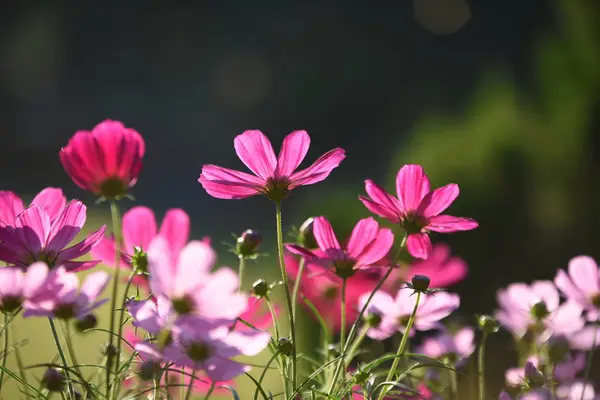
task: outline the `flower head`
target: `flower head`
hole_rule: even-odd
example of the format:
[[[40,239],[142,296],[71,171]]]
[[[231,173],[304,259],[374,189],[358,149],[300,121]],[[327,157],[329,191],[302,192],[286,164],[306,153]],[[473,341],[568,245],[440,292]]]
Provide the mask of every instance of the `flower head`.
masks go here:
[[[34,203],[19,214],[14,221],[14,225],[10,225],[4,222],[0,222],[0,260],[4,261],[11,265],[26,267],[37,261],[43,261],[51,268],[57,265],[64,265],[67,270],[80,270],[90,268],[96,265],[100,261],[73,261],[92,250],[102,238],[106,227],[104,226],[86,237],[83,241],[66,248],[82,229],[86,220],[86,207],[82,202],[74,200],[65,206],[54,220],[48,212],[38,204]]]
[[[48,274],[48,266],[42,262],[38,262],[33,264],[25,271],[18,267],[6,267],[0,268],[0,311],[7,313],[12,313],[22,306],[29,307],[39,302],[48,301],[54,294],[50,291],[46,290],[46,282]]]
[[[557,287],[567,299],[576,303],[583,307],[588,312],[587,316],[589,320],[597,320],[600,309],[600,271],[595,260],[587,256],[578,256],[570,260],[568,268],[568,274],[559,269],[554,281]]]
[[[346,279],[352,276],[357,270],[375,265],[387,255],[393,244],[394,236],[390,229],[380,228],[378,223],[371,217],[360,220],[354,228],[346,246],[341,246],[329,221],[323,217],[316,217],[314,223],[314,235],[319,248],[317,253],[294,244],[285,245],[289,251],[315,260],[332,270],[340,277]]]
[[[32,201],[30,205],[36,204],[43,208],[49,216],[52,223],[59,217],[67,202],[66,198],[60,188],[48,187],[39,192]],[[8,225],[14,226],[17,216],[24,211],[24,205],[22,200],[14,192],[8,191],[0,191],[0,220]]]
[[[81,188],[108,199],[123,197],[130,187],[134,186],[137,181],[145,151],[145,144],[141,135],[136,131],[130,128],[126,128],[120,121],[106,120],[97,125],[90,131],[77,131],[67,144],[60,152],[60,160],[66,172],[77,185]]]
[[[410,254],[416,258],[427,259],[432,249],[431,241],[428,235],[430,231],[445,233],[475,229],[479,225],[475,220],[445,215],[441,215],[452,203],[457,197],[459,193],[458,185],[450,184],[434,190],[430,190],[430,183],[421,166],[417,165],[405,165],[399,171],[396,179],[397,199],[370,180],[365,181],[365,187],[368,197],[360,196],[359,198],[370,211],[395,223],[400,223],[408,235],[407,248]]]
[[[474,352],[475,348],[474,340],[475,336],[475,330],[470,327],[465,327],[455,332],[444,331],[434,336],[424,340],[419,349],[419,353],[435,358],[448,357],[455,363],[467,359]]]
[[[289,195],[290,191],[299,186],[317,183],[325,179],[330,173],[345,157],[344,150],[337,148],[326,153],[308,168],[294,172],[305,158],[310,145],[310,138],[305,131],[295,131],[286,136],[283,142],[279,157],[276,156],[269,140],[263,133],[257,130],[248,130],[235,138],[234,146],[238,156],[254,175],[213,165],[203,165],[201,176],[198,180],[209,194],[214,197],[224,199],[240,199],[262,194],[275,201],[280,201]]]

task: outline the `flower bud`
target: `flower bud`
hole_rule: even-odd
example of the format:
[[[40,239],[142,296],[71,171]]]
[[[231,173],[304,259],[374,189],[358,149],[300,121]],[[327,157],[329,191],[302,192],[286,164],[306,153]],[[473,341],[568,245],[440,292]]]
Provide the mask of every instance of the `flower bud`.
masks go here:
[[[551,364],[558,364],[562,361],[569,350],[569,343],[565,337],[558,335],[554,335],[549,338],[547,342],[547,347],[549,360]]]
[[[533,388],[537,388],[542,387],[545,383],[545,377],[531,362],[527,362],[525,366],[525,379],[528,385]]]
[[[66,378],[62,373],[57,370],[53,368],[49,368],[44,374],[42,378],[42,385],[51,392],[59,392],[63,390],[65,385]]]
[[[134,246],[134,253],[131,260],[132,266],[136,273],[141,274],[148,274],[148,262],[147,253],[143,251],[140,247]]]
[[[313,231],[314,223],[314,217],[310,217],[300,226],[298,234],[297,241],[301,246],[309,249],[313,249],[318,247]]]
[[[382,318],[380,314],[373,312],[366,315],[365,320],[366,324],[370,327],[374,327],[374,328],[378,327],[381,324]]]
[[[411,282],[412,286],[414,290],[421,293],[426,292],[429,287],[430,283],[430,278],[424,275],[414,275]]]
[[[497,321],[492,317],[488,315],[479,315],[478,318],[477,323],[478,321],[478,327],[484,332],[488,334],[495,333],[499,330],[499,325]]]
[[[281,354],[285,355],[286,356],[290,356],[293,352],[294,346],[292,342],[288,339],[282,336],[279,340],[278,344],[278,348]]]
[[[262,240],[262,236],[258,232],[248,229],[239,236],[236,241],[236,253],[239,257],[243,258],[255,256],[257,251],[258,250]]]
[[[85,331],[96,327],[97,323],[97,318],[92,314],[88,314],[82,318],[75,321],[75,326],[77,330],[78,331],[83,333]]]
[[[269,285],[266,281],[262,279],[258,279],[258,280],[254,282],[252,290],[254,295],[259,298],[266,297],[268,296],[270,289]]]
[[[535,303],[531,310],[531,314],[535,319],[539,321],[542,320],[547,317],[550,313],[545,302],[544,301],[540,301],[536,303]]]
[[[353,375],[353,379],[354,383],[355,383],[362,386],[367,382],[370,377],[369,373],[361,369],[358,369]]]
[[[139,369],[139,375],[141,379],[145,381],[149,381],[153,380],[157,378],[161,370],[160,363],[152,360],[150,360],[142,363]]]

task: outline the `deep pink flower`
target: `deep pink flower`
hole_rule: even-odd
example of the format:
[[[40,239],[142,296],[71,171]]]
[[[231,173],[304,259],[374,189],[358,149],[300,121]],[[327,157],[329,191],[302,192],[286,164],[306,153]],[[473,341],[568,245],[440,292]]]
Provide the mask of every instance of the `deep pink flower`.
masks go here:
[[[130,128],[126,128],[121,122],[110,120],[105,120],[94,127],[92,131],[77,131],[67,144],[60,152],[60,160],[66,172],[78,186],[93,193],[110,199],[124,196],[129,188],[135,185],[142,166],[142,162],[145,151],[145,144],[141,135],[136,131]]]
[[[600,271],[595,260],[587,256],[577,256],[570,260],[568,268],[568,274],[559,269],[554,281],[557,287],[568,300],[575,302],[580,305],[587,311],[588,320],[593,321],[597,321],[600,308]]]
[[[54,318],[69,319],[74,318],[81,319],[106,302],[108,299],[97,300],[110,280],[110,276],[104,271],[93,272],[87,276],[81,286],[77,274],[67,271],[62,265],[51,271],[48,280],[49,290],[53,289],[53,296],[51,300],[40,303],[29,305],[26,309],[24,316],[45,316]]]
[[[428,235],[430,231],[445,233],[475,229],[479,224],[471,219],[439,214],[446,210],[459,195],[459,187],[455,184],[450,184],[431,191],[429,180],[420,165],[405,165],[399,171],[396,179],[397,199],[370,180],[365,181],[365,187],[368,197],[360,196],[359,198],[368,209],[375,214],[401,225],[408,234],[407,247],[410,254],[416,258],[427,259],[432,248],[431,240]]]
[[[46,282],[48,274],[48,268],[46,263],[38,262],[33,264],[25,271],[17,267],[6,267],[0,268],[0,311],[7,313],[12,313],[22,306],[26,308],[36,307],[38,303],[47,301],[53,297],[53,293],[46,289]]]
[[[466,262],[458,256],[451,256],[450,246],[442,243],[434,245],[432,251],[426,260],[418,260],[409,265],[406,277],[411,278],[415,275],[423,275],[430,278],[430,287],[435,288],[442,288],[452,285],[461,281],[466,277],[468,270]]]
[[[336,148],[326,153],[308,168],[294,172],[305,158],[310,145],[310,138],[305,131],[295,131],[286,136],[283,142],[279,157],[276,156],[269,140],[263,133],[257,130],[248,130],[235,138],[234,146],[238,156],[254,175],[213,165],[204,165],[199,181],[207,192],[214,197],[224,199],[240,199],[262,194],[275,201],[279,201],[286,197],[290,191],[299,186],[317,183],[325,179],[330,173],[345,157],[344,149]]]
[[[51,268],[57,265],[64,265],[67,270],[83,270],[97,265],[100,261],[73,261],[88,253],[102,239],[106,227],[104,226],[86,237],[83,241],[66,248],[82,229],[86,220],[86,207],[82,202],[74,200],[62,209],[59,215],[52,221],[50,214],[38,204],[33,204],[18,215],[13,226],[0,221],[0,260],[16,266],[26,267],[37,261],[43,261]]]
[[[404,333],[409,319],[414,309],[417,297],[411,290],[405,288],[399,290],[395,298],[384,292],[378,291],[373,297],[367,308],[367,315],[372,314],[378,315],[381,319],[380,324],[369,329],[366,335],[376,340],[383,340],[389,338],[398,331]],[[445,292],[439,292],[432,295],[422,294],[415,316],[413,330],[408,334],[413,335],[415,331],[425,331],[442,328],[440,321],[448,316],[459,307],[460,299],[458,295]],[[359,298],[359,304],[362,309],[369,296],[368,292]]]
[[[54,222],[58,217],[67,203],[66,198],[60,188],[48,187],[38,193],[31,202],[31,205],[36,204],[43,208],[49,216],[51,222]],[[0,221],[4,222],[8,225],[14,226],[17,216],[24,211],[24,205],[22,200],[14,192],[8,191],[0,191]]]
[[[346,246],[341,246],[329,221],[322,216],[314,219],[314,235],[320,250],[315,252],[294,244],[286,244],[286,248],[291,252],[308,258],[316,260],[327,268],[334,271],[339,277],[349,278],[358,270],[375,265],[387,255],[393,245],[394,236],[390,229],[380,228],[378,223],[371,217],[360,220],[354,228]]]
[[[465,327],[455,332],[444,331],[434,336],[425,339],[419,348],[418,353],[435,358],[441,358],[447,356],[451,357],[455,364],[466,359],[471,356],[475,349],[475,330],[471,327]]]
[[[568,335],[581,329],[585,323],[582,317],[583,308],[574,302],[567,302],[560,305],[558,291],[551,281],[537,281],[529,285],[522,283],[515,283],[510,285],[505,289],[499,290],[497,295],[500,308],[496,313],[496,317],[500,323],[519,339],[528,332],[531,327],[540,327],[549,334],[559,334]]]

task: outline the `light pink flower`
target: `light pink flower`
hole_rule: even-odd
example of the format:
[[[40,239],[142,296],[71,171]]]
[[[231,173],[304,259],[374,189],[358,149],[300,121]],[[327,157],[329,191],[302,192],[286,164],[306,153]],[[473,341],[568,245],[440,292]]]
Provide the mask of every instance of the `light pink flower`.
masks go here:
[[[571,349],[579,350],[588,351],[594,348],[600,347],[600,327],[597,327],[596,324],[589,324],[582,328],[583,329],[576,330],[567,335],[566,336],[570,345]]]
[[[238,156],[254,175],[213,165],[204,165],[199,181],[207,192],[214,197],[224,199],[240,199],[262,194],[275,201],[279,201],[286,197],[290,191],[299,186],[314,184],[326,179],[330,173],[345,157],[344,149],[336,148],[326,153],[308,168],[295,172],[307,154],[310,144],[310,138],[305,131],[294,131],[285,137],[278,157],[277,158],[269,140],[263,133],[257,130],[248,130],[235,138],[234,146]]]
[[[585,256],[577,256],[570,260],[568,268],[568,274],[559,269],[554,281],[557,287],[568,300],[575,302],[588,311],[588,320],[594,321],[598,319],[598,313],[600,309],[600,272],[597,263],[591,257]]]
[[[294,244],[287,244],[286,248],[293,253],[316,260],[327,268],[334,271],[339,276],[343,278],[349,278],[358,270],[375,265],[387,255],[393,245],[394,236],[389,228],[380,228],[378,223],[371,217],[360,220],[354,228],[346,245],[341,246],[329,221],[321,216],[314,219],[314,235],[320,251],[315,252]]]
[[[571,383],[561,385],[557,388],[556,393],[558,400],[600,400],[600,395],[595,392],[593,383],[581,381],[576,381]]]
[[[451,256],[450,246],[441,243],[434,245],[432,251],[426,260],[418,260],[409,265],[407,276],[410,278],[415,275],[423,275],[430,278],[430,287],[435,288],[442,288],[452,285],[461,281],[466,277],[468,270],[466,262],[458,256]]]
[[[475,229],[479,225],[475,220],[445,215],[441,215],[452,203],[457,197],[459,193],[459,187],[455,184],[449,184],[434,190],[430,190],[430,183],[421,166],[417,165],[405,165],[399,170],[396,180],[397,199],[370,180],[365,181],[365,187],[368,197],[360,196],[359,198],[368,209],[375,214],[401,225],[408,234],[407,247],[410,254],[416,258],[427,259],[432,248],[431,240],[428,235],[430,231],[445,233]]]
[[[94,127],[92,131],[77,131],[67,144],[60,152],[60,160],[66,172],[79,187],[106,198],[116,198],[124,196],[129,188],[135,185],[142,166],[142,162],[145,151],[145,144],[141,135],[136,131],[130,128],[126,128],[121,122],[110,120],[105,120]]]
[[[51,268],[57,265],[64,265],[67,270],[82,270],[95,266],[100,261],[73,261],[88,253],[102,239],[106,227],[104,226],[86,237],[83,241],[66,248],[82,229],[86,220],[86,207],[82,202],[74,200],[62,209],[59,215],[52,221],[50,214],[38,204],[33,204],[18,215],[13,226],[0,221],[0,260],[16,266],[26,267],[37,261],[43,261]]]
[[[383,340],[389,338],[398,331],[404,333],[408,322],[415,306],[417,297],[410,289],[400,289],[395,298],[384,292],[378,291],[373,297],[367,308],[367,314],[375,314],[381,318],[381,323],[369,329],[366,335],[376,340]],[[422,294],[416,313],[413,330],[408,334],[412,335],[416,331],[426,331],[434,329],[441,329],[440,321],[448,316],[459,307],[460,299],[458,295],[445,292],[438,292],[433,295]],[[359,301],[359,307],[363,307],[369,297],[368,293],[362,295]]]
[[[60,188],[48,187],[39,192],[32,201],[30,205],[36,204],[43,208],[49,216],[51,222],[54,222],[59,216],[67,203],[66,198]],[[0,191],[0,221],[12,226],[14,226],[17,216],[24,211],[24,205],[22,200],[14,192],[8,191]]]
[[[51,271],[48,277],[48,289],[53,291],[52,300],[27,306],[24,316],[45,316],[53,318],[59,318],[67,320],[73,318],[81,319],[106,302],[108,299],[97,300],[110,280],[110,276],[104,271],[93,272],[87,276],[81,286],[77,274],[67,271],[62,265]]]
[[[46,263],[38,262],[33,264],[25,271],[17,267],[4,267],[0,268],[0,311],[7,313],[12,313],[22,306],[26,308],[30,307],[34,307],[39,303],[52,299],[53,293],[46,289],[46,282],[48,274],[48,268]]]
[[[496,313],[496,319],[517,338],[523,337],[531,327],[540,324],[547,334],[559,334],[568,335],[581,329],[584,324],[581,306],[573,302],[560,303],[558,291],[551,281],[536,281],[529,285],[522,283],[515,283],[510,285],[505,289],[499,290],[497,297],[500,308]],[[534,307],[538,308],[538,317],[536,317]]]
[[[445,356],[449,356],[456,362],[464,360],[471,356],[475,349],[475,345],[474,341],[475,335],[475,330],[471,327],[465,327],[455,332],[444,331],[434,336],[425,339],[419,348],[418,353],[426,355],[435,358],[441,358]]]

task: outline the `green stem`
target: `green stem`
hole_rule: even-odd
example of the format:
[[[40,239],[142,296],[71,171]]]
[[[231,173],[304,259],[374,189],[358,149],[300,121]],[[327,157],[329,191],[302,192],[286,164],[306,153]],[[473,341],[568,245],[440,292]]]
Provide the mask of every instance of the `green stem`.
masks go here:
[[[193,369],[192,373],[191,374],[190,381],[188,387],[187,392],[185,396],[185,400],[189,400],[192,392],[193,383],[195,378],[196,369]],[[213,383],[213,388],[214,386],[214,381]]]
[[[297,353],[296,349],[297,347],[295,327],[294,316],[288,278],[286,270],[284,257],[283,238],[281,203],[282,202],[276,201],[276,215],[277,237],[278,251],[279,261],[283,284],[285,293],[288,312],[290,331],[292,346],[292,365],[291,363],[292,371],[292,391],[296,391],[297,367]]]
[[[448,369],[449,377],[450,399],[453,400],[458,400],[458,392],[457,375],[453,365],[452,367],[454,369]]]
[[[71,338],[71,334],[70,325],[66,322],[60,326],[61,328],[67,344],[67,348],[71,359],[74,366],[79,376],[84,377],[78,363],[72,342]],[[65,326],[65,328],[62,327]]]
[[[599,313],[596,323],[594,331],[594,336],[591,349],[590,350],[587,357],[586,366],[584,374],[584,386],[582,390],[580,400],[583,400],[587,383],[591,370],[593,358],[597,341],[598,330],[600,322],[600,315]],[[597,311],[600,313],[600,310]]]
[[[216,383],[212,382],[211,386],[204,399],[205,400],[209,400],[209,399],[213,392],[215,388],[215,384]]]
[[[60,342],[53,320],[50,318],[48,318],[50,325],[52,333],[61,361],[63,365],[63,371],[65,375],[67,382],[69,392],[71,399],[75,399],[74,389],[71,380],[69,376],[68,365],[66,358],[61,346]]]
[[[415,305],[409,320],[407,324],[406,329],[403,335],[395,357],[391,367],[385,380],[387,382],[391,381],[395,376],[398,365],[401,357],[404,353],[406,345],[408,341],[412,327],[414,323],[416,314],[419,304],[422,292],[416,291],[417,295]],[[390,386],[385,386],[381,391],[378,399],[382,400],[392,387]]]
[[[242,291],[243,281],[244,276],[245,266],[246,261],[244,256],[240,256],[239,259],[239,267],[238,271],[239,279],[239,291]]]
[[[346,293],[347,279],[344,278],[342,281],[341,298],[341,313],[340,336],[340,349],[345,342],[346,324]],[[343,356],[340,360],[343,364]]]
[[[305,266],[305,259],[301,258],[299,262],[298,272],[297,273],[293,288],[292,297],[292,307],[294,318],[296,318],[296,312],[297,298],[300,285]]]
[[[24,365],[19,346],[16,343],[14,346],[14,352],[17,365],[21,379],[28,385],[27,376]],[[16,332],[14,325],[14,324],[11,327],[11,336],[18,338],[19,336]]]
[[[479,396],[479,400],[485,400],[485,372],[484,367],[485,349],[485,345],[487,337],[487,332],[483,331],[481,342],[479,347],[478,356],[478,382]]]
[[[368,324],[364,324],[356,338],[350,347],[348,353],[345,358],[345,366],[350,364],[354,358],[356,352],[362,343],[367,334],[367,333],[370,328]]]
[[[265,297],[265,301],[266,303],[272,318],[275,336],[276,341],[278,341],[280,337],[279,329],[277,319],[277,315],[271,299],[267,297]]]
[[[265,301],[266,303],[272,318],[275,336],[276,343],[278,343],[280,336],[276,312],[272,302],[269,297],[265,297]],[[282,387],[284,391],[287,391],[287,384],[288,384],[286,367],[285,366],[285,358],[281,353],[277,359],[280,370],[281,368]],[[277,348],[272,349],[275,355],[278,352]]]
[[[115,310],[121,266],[121,233],[119,208],[115,199],[110,202],[110,207],[114,240],[115,244],[115,261],[113,281],[110,308],[109,346],[112,350],[113,346],[115,321]],[[111,384],[110,376],[113,359],[111,355],[112,351],[110,349],[107,353],[106,368],[106,398],[108,399],[110,394]],[[117,353],[115,357],[117,366],[116,370],[118,370],[118,362],[120,355]]]
[[[4,374],[4,370],[6,366],[7,359],[8,353],[9,340],[8,321],[8,316],[5,312],[4,317],[4,323],[3,327],[4,339],[3,347],[2,364],[2,369],[0,372],[0,394],[2,389]]]
[[[122,303],[120,308],[118,322],[119,322],[117,327],[118,331],[117,340],[117,355],[115,365],[115,377],[114,398],[117,398],[118,392],[120,388],[120,382],[118,378],[119,371],[120,357],[122,346],[122,340],[124,315],[126,307],[126,303],[128,299],[128,294],[133,280],[136,275],[136,272],[133,268],[128,278],[126,286],[123,294]]]

